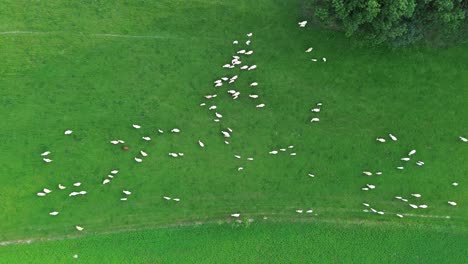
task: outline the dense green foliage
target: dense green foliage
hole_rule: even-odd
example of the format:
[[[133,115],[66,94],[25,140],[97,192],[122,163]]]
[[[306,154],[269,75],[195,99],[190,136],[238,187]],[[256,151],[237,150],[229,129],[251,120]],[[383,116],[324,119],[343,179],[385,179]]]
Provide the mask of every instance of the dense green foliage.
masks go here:
[[[422,38],[428,39],[437,36],[453,36],[461,32],[466,25],[466,14],[468,10],[468,1],[464,0],[360,0],[334,0],[330,1],[324,0],[311,0],[314,15],[322,22],[329,25],[337,26],[345,31],[347,36],[354,36],[365,39],[378,44],[386,42],[391,42],[397,44],[405,44],[414,42]]]
[[[336,32],[298,28],[299,15],[288,10],[298,10],[299,1],[268,0],[216,1],[199,0],[195,1],[35,1],[25,5],[22,1],[10,0],[2,3],[0,19],[0,101],[2,154],[0,158],[0,240],[58,237],[77,234],[74,225],[86,227],[81,235],[136,228],[152,228],[175,223],[225,219],[232,213],[239,212],[245,217],[294,220],[314,218],[325,221],[349,220],[369,223],[421,225],[429,231],[442,226],[465,231],[468,227],[468,185],[464,180],[468,172],[468,146],[457,139],[459,135],[467,135],[468,71],[468,54],[462,45],[440,50],[418,46],[397,51],[385,48],[361,48]],[[254,32],[251,47],[256,52],[244,62],[258,65],[258,70],[241,73],[235,87],[243,95],[234,102],[224,88],[215,90],[212,83],[217,77],[240,73],[221,68],[242,45],[232,46],[232,40],[245,41],[246,32]],[[224,117],[221,123],[213,123],[213,113],[199,106],[204,95],[218,92],[215,103]],[[420,201],[430,206],[424,210],[414,210],[392,197],[416,192],[424,194]],[[425,161],[426,165],[418,168],[412,160],[402,172],[395,169],[410,149],[418,149],[415,159]],[[281,155],[271,156],[268,151],[293,144],[298,156]],[[310,124],[311,109],[318,101],[323,103],[319,124]],[[387,213],[382,216],[362,213],[362,202],[368,202]],[[267,107],[258,110],[246,95],[253,91],[259,95]],[[398,141],[379,145],[374,139],[390,132],[398,136]],[[234,129],[231,145],[225,145],[219,129],[227,127]],[[131,148],[127,153],[108,142],[117,138],[124,139]],[[112,168],[121,172],[108,186],[100,184]],[[150,155],[139,165],[133,159],[142,148]],[[49,149],[54,163],[44,164],[39,154]],[[316,216],[295,214],[299,208],[314,208]],[[362,170],[383,171],[382,177],[364,177]],[[84,197],[68,197],[68,192],[83,189],[89,192]],[[54,191],[47,197],[37,197],[36,193],[46,186]],[[134,192],[126,203],[120,201],[123,188]],[[360,188],[367,183],[377,184],[377,190],[365,193]],[[184,158],[172,159],[167,155],[170,151],[185,152]],[[166,195],[183,199],[179,203],[169,203],[161,198]],[[235,159],[234,154],[256,158],[251,162]],[[311,63],[311,57],[328,59],[327,63]],[[178,136],[166,132],[178,126],[182,131]],[[417,214],[399,220],[394,213]],[[69,138],[62,135],[65,129],[75,130]],[[450,219],[422,217],[425,215],[450,216]],[[458,201],[458,207],[447,206],[447,200]],[[56,218],[48,215],[53,209],[61,212]],[[151,143],[141,140],[141,136],[153,136]],[[134,122],[143,126],[139,131],[130,127]],[[67,191],[58,190],[57,183],[67,185]],[[70,186],[77,181],[84,183],[80,189]],[[255,89],[248,86],[252,80],[260,83]],[[197,139],[205,141],[206,148],[200,149]],[[159,127],[166,131],[162,136],[155,132]],[[453,181],[461,182],[458,188],[450,186]],[[303,52],[312,45],[313,53]],[[312,172],[317,176],[312,179],[306,175]]]
[[[468,256],[467,248],[468,234],[453,230],[437,231],[405,226],[324,223],[316,222],[314,223],[255,223],[247,227],[236,227],[228,224],[178,228],[100,235],[86,238],[0,247],[0,263],[38,263],[68,263],[399,263],[465,263]],[[74,262],[72,256],[76,254],[79,258]]]

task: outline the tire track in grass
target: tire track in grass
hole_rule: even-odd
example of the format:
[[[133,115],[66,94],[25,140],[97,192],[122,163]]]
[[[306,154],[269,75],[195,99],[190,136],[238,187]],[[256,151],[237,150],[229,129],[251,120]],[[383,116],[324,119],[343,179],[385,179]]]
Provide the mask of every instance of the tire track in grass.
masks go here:
[[[123,38],[144,39],[184,39],[178,37],[159,35],[127,35],[123,34],[105,33],[80,33],[60,31],[7,31],[3,32],[0,32],[0,36],[3,35],[66,35],[89,36],[93,37],[112,38]]]
[[[202,221],[180,222],[176,223],[157,226],[151,226],[152,221],[142,225],[141,224],[137,225],[143,227],[129,227],[126,224],[123,229],[118,227],[114,230],[89,233],[89,235],[73,235],[59,236],[47,238],[34,238],[14,240],[0,241],[0,246],[4,246],[22,244],[26,244],[73,239],[85,238],[90,236],[115,234],[164,229],[170,228],[194,226],[208,224],[214,224],[222,222],[226,224],[233,223],[236,219],[229,218],[229,221],[225,218],[221,218],[217,219]],[[359,222],[361,224],[364,222],[349,220],[337,219],[333,220],[321,219],[315,215],[307,218],[287,217],[291,214],[281,213],[273,213],[275,214],[267,213],[262,214],[254,213],[243,213],[240,215],[247,215],[251,218],[276,217],[281,217],[278,219],[273,219],[265,220],[263,221],[276,222],[300,222],[315,221],[335,223],[338,222],[346,224],[356,224]],[[437,215],[428,215],[404,214],[404,216],[440,219],[451,219],[451,216]],[[366,213],[359,210],[343,210],[345,211],[355,213]],[[395,222],[385,222],[385,224],[390,225],[395,224]],[[370,224],[374,222],[370,221],[365,223]],[[395,213],[385,212],[388,214],[397,214]],[[283,216],[288,218],[280,218]]]

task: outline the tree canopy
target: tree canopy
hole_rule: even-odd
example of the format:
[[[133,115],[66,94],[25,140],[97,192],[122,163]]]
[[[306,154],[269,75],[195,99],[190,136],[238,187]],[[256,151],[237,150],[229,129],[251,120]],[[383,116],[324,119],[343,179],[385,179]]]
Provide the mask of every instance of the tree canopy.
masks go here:
[[[414,42],[421,39],[430,38],[436,36],[447,36],[456,34],[466,26],[466,16],[468,9],[468,0],[310,0],[312,5],[314,16],[322,23],[329,26],[338,27],[346,32],[346,36],[354,36],[368,40],[376,44],[388,42],[399,44],[405,44]]]

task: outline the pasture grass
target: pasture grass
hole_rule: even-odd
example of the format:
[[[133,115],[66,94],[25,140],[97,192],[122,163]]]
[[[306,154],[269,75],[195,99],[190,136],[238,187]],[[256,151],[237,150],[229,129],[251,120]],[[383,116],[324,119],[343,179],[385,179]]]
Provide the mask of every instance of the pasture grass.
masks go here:
[[[468,241],[467,233],[429,230],[424,227],[408,227],[393,225],[379,225],[360,223],[325,223],[321,222],[303,223],[254,223],[247,226],[231,224],[192,226],[146,231],[90,236],[84,238],[0,247],[0,263],[34,263],[38,260],[49,263],[377,263],[464,263],[467,253],[465,245]],[[73,259],[74,254],[78,254],[78,259]]]
[[[299,1],[242,1],[42,1],[26,4],[16,1],[4,1],[0,18],[0,32],[25,31],[34,33],[1,33],[0,38],[0,98],[2,154],[0,158],[0,241],[75,235],[75,224],[86,227],[84,235],[133,228],[150,228],[168,224],[228,218],[231,213],[240,212],[246,217],[264,216],[303,219],[294,210],[314,208],[319,219],[365,221],[384,225],[398,222],[425,226],[427,236],[436,237],[432,230],[443,226],[466,232],[468,215],[467,199],[468,147],[457,139],[459,135],[467,135],[468,75],[468,54],[464,45],[441,49],[419,46],[395,50],[358,46],[338,33],[312,28],[299,29],[297,23],[301,18]],[[244,62],[258,65],[258,70],[241,73],[234,87],[241,92],[241,98],[233,102],[226,93],[226,85],[216,91],[211,83],[222,76],[240,73],[220,68],[243,45],[233,46],[232,40],[245,41],[247,32],[254,32],[251,48],[256,52]],[[214,114],[199,106],[203,95],[216,92],[220,95],[214,102],[224,116],[221,123],[213,123]],[[397,195],[408,196],[411,192],[424,194],[420,201],[431,206],[425,210],[414,210],[392,198]],[[298,156],[268,155],[268,151],[293,144]],[[387,212],[383,217],[361,213],[363,201]],[[318,101],[323,103],[319,124],[310,124],[311,109]],[[402,171],[395,170],[410,149],[418,150],[413,161]],[[398,142],[377,144],[374,139],[390,132],[398,136]],[[235,129],[229,145],[225,145],[219,131],[228,127]],[[256,103],[245,96],[253,91],[261,96],[265,109],[255,109]],[[394,213],[447,216],[451,219],[416,217],[396,218]],[[100,184],[112,168],[121,172],[108,186]],[[130,149],[127,153],[108,142],[117,138],[125,140]],[[136,164],[133,159],[142,148],[150,155],[142,164]],[[54,162],[46,165],[38,154],[49,149]],[[40,198],[34,194],[46,186],[54,190],[48,197]],[[68,197],[69,190],[88,190],[86,197]],[[385,172],[381,177],[365,177],[360,173],[364,170]],[[197,242],[190,234],[200,229],[182,229],[180,236]],[[378,189],[365,193],[359,189],[366,183],[376,184]],[[123,188],[134,192],[127,202],[120,202]],[[99,243],[100,237],[60,243]],[[168,203],[161,198],[166,195],[183,199],[180,203]],[[216,244],[216,232],[206,229],[210,236],[206,243]],[[167,152],[185,152],[184,158],[171,159]],[[311,63],[310,57],[327,57],[327,63]],[[234,159],[235,154],[256,158],[252,162]],[[178,136],[167,131],[175,126],[183,130]],[[56,189],[58,182],[68,186],[66,192]],[[206,142],[205,150],[197,147],[198,138]],[[458,201],[458,207],[447,206],[447,200]],[[72,188],[71,183],[81,181],[83,188]],[[413,163],[421,159],[427,164],[420,168]],[[70,137],[62,134],[67,128],[75,131]],[[56,218],[48,215],[53,209],[61,212]],[[143,126],[139,131],[130,127],[134,122]],[[152,142],[141,141],[141,136],[152,136]],[[247,87],[252,80],[260,83],[256,88]],[[303,52],[310,46],[315,47],[311,55]],[[159,127],[167,132],[163,136],[155,132]],[[454,180],[461,184],[456,189],[450,185]],[[271,254],[288,252],[286,247]],[[308,227],[300,225],[291,228],[295,230]],[[46,246],[39,244],[30,247],[41,248]],[[314,180],[307,173],[315,173]]]

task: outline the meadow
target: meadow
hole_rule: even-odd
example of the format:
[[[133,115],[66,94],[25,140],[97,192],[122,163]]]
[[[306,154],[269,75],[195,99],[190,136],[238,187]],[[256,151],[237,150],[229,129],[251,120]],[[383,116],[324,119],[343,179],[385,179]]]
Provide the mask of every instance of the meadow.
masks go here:
[[[362,245],[374,245],[373,237],[388,232],[394,239],[395,250],[405,250],[396,241],[410,238],[411,232],[391,231],[398,225],[420,229],[441,252],[444,242],[435,240],[439,232],[449,232],[448,245],[461,237],[466,241],[468,210],[467,204],[468,144],[461,142],[457,136],[468,135],[467,107],[468,103],[468,54],[466,45],[446,47],[413,46],[404,48],[364,47],[336,32],[311,27],[299,28],[296,23],[306,16],[300,9],[301,1],[262,0],[258,1],[166,1],[44,1],[27,4],[17,1],[3,1],[0,19],[0,98],[2,154],[0,158],[0,241],[83,236],[75,240],[0,247],[12,256],[31,250],[31,260],[45,247],[52,247],[51,260],[59,260],[67,247],[89,243],[89,250],[103,241],[143,235],[147,233],[94,236],[101,233],[191,223],[229,220],[232,213],[241,213],[243,219],[254,218],[253,228],[240,231],[253,242],[265,232],[278,238],[289,232],[296,237],[300,230],[321,230],[305,224],[284,225],[277,235],[269,224],[256,226],[260,219],[333,222],[337,229],[346,221],[371,223],[377,227],[362,230],[368,235],[362,237],[352,233],[345,239],[361,239]],[[256,71],[242,72],[234,87],[243,95],[235,102],[225,93],[226,87],[214,90],[213,81],[224,75],[234,75],[240,71],[220,68],[241,46],[232,45],[233,40],[245,41],[247,32],[253,32],[251,48],[256,52],[245,62],[259,65]],[[173,245],[203,241],[217,244],[216,231],[225,232],[219,238],[226,242],[238,230],[221,227],[187,228],[149,231],[147,239],[163,237]],[[420,192],[429,209],[414,210],[392,197]],[[205,94],[218,93],[216,104],[223,117],[220,123],[213,122],[213,113],[199,106]],[[408,164],[403,171],[395,169],[410,149],[417,149],[415,159],[425,161],[424,167]],[[69,198],[70,185],[79,180],[88,192],[86,196]],[[297,156],[281,155],[271,156],[268,151],[293,144]],[[362,212],[362,202],[367,202],[387,213],[381,216]],[[323,103],[319,123],[310,124],[311,110],[319,102]],[[262,109],[255,108],[256,102],[244,96],[254,89],[266,106]],[[374,139],[389,133],[397,135],[399,141],[380,144]],[[109,186],[100,184],[111,169],[121,170]],[[234,130],[230,144],[225,146],[220,130],[228,127]],[[108,142],[121,137],[131,149],[126,152]],[[294,245],[291,237],[282,249],[275,248],[272,258],[283,254]],[[140,165],[133,159],[142,148],[150,154]],[[181,249],[174,249],[166,259],[161,255],[160,261],[178,260]],[[381,177],[364,177],[362,170],[384,171]],[[46,165],[39,154],[51,150],[52,163]],[[123,188],[134,192],[126,202],[119,201]],[[54,190],[48,197],[36,197],[44,186]],[[376,190],[364,193],[360,188],[367,183],[376,184]],[[166,154],[171,151],[184,152],[184,158],[172,159]],[[165,196],[181,197],[181,203],[169,203],[161,198]],[[314,208],[314,215],[298,214],[294,210]],[[251,162],[233,158],[236,154],[255,157]],[[310,62],[311,57],[326,57],[328,62]],[[181,129],[179,136],[167,133],[174,126]],[[55,188],[60,182],[68,187],[65,192]],[[318,246],[300,235],[302,240],[313,248]],[[61,212],[56,218],[48,215],[53,209]],[[260,84],[255,89],[247,86],[254,80]],[[74,131],[70,137],[62,134],[67,128]],[[200,138],[207,145],[202,150],[197,143]],[[86,228],[80,234],[75,229],[75,224]],[[142,136],[154,137],[150,142],[141,141]],[[457,201],[457,207],[446,205],[449,200]],[[315,47],[311,54],[303,53],[308,47]],[[166,237],[173,232],[177,243]],[[125,244],[116,256],[124,256]],[[405,219],[396,218],[395,213],[405,214]],[[139,124],[143,127],[136,131],[131,124]],[[195,237],[202,230],[205,238]],[[164,129],[164,134],[158,134],[156,129]],[[315,178],[307,177],[313,171]]]
[[[23,263],[33,263],[39,260],[49,263],[68,263],[73,255],[78,254],[77,262],[84,263],[256,263],[373,263],[377,262],[392,263],[461,263],[465,261],[467,252],[465,247],[468,237],[466,233],[435,231],[420,227],[388,226],[347,223],[284,223],[273,223],[256,223],[249,226],[240,226],[224,224],[218,225],[214,224],[115,234],[107,234],[77,239],[0,247],[1,263],[11,263],[19,259]]]

